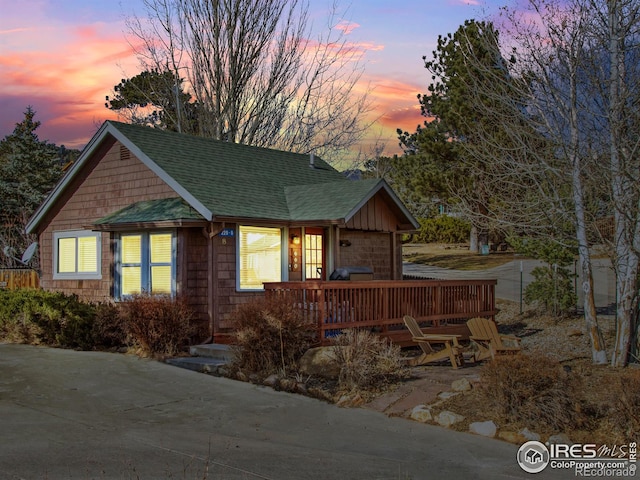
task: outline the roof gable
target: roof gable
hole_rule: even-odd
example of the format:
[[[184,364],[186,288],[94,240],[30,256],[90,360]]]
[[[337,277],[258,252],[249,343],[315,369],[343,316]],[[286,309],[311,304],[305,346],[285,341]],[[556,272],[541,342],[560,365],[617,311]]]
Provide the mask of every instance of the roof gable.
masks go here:
[[[235,217],[286,220],[290,217],[284,188],[295,185],[310,185],[335,181],[350,183],[342,174],[320,159],[315,157],[313,169],[307,155],[255,147],[113,122],[118,131],[133,143],[133,153],[150,159],[172,180],[182,187],[205,207],[208,212],[200,212],[204,217]]]

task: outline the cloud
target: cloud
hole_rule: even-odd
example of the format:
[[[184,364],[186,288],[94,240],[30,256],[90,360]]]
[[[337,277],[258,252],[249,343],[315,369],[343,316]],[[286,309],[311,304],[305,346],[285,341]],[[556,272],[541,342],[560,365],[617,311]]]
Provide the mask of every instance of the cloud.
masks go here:
[[[131,49],[120,32],[124,29],[120,23],[93,22],[80,27],[69,25],[53,19],[46,22],[34,16],[28,28],[9,28],[0,31],[6,33],[7,47],[0,51],[0,76],[3,80],[0,84],[0,139],[11,133],[16,123],[22,121],[24,111],[29,104],[37,111],[36,120],[43,122],[38,132],[41,139],[72,148],[80,148],[87,142],[95,131],[96,125],[109,118],[115,118],[115,114],[104,107],[105,97],[125,74],[122,69],[129,69],[129,74],[137,73],[138,65]]]
[[[360,24],[354,22],[343,20],[337,24],[334,28],[341,31],[344,35],[348,35],[354,31],[352,30],[354,30],[360,27]]]

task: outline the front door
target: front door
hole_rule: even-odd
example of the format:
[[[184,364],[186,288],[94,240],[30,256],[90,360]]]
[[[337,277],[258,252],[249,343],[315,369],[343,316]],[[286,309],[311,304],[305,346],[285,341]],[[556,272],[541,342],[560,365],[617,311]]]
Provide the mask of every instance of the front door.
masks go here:
[[[324,233],[322,228],[306,228],[304,238],[305,242],[304,244],[305,248],[304,252],[305,264],[305,280],[317,279],[322,280],[324,277],[325,266],[324,255]]]

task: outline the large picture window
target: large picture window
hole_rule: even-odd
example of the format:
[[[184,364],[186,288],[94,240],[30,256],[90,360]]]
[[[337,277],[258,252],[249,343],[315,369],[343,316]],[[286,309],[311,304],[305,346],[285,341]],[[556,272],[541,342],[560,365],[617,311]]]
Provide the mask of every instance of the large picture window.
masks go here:
[[[53,247],[53,279],[101,279],[101,234],[97,232],[81,230],[83,231],[54,232]]]
[[[119,243],[118,269],[119,273],[119,292],[121,297],[145,292],[153,294],[175,294],[175,236],[169,232],[162,233],[147,233],[125,234],[121,235]]]
[[[279,228],[239,226],[239,290],[260,290],[264,288],[263,283],[268,282],[280,282],[282,273],[282,234]]]

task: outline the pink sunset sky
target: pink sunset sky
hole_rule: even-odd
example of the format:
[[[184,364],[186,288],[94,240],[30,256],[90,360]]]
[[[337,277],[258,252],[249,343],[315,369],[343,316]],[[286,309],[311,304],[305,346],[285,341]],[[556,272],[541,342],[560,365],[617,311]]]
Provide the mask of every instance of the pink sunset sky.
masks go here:
[[[82,148],[105,119],[116,119],[116,114],[104,108],[105,97],[121,79],[136,75],[140,69],[126,38],[125,18],[134,10],[142,15],[142,0],[24,0],[0,0],[0,139],[11,133],[16,123],[23,119],[23,113],[29,104],[37,113],[35,118],[43,123],[38,131],[40,139],[71,148]],[[506,0],[405,0],[398,2],[386,0],[353,0],[339,3],[343,8],[348,5],[345,17],[339,25],[348,35],[346,39],[363,50],[365,70],[362,81],[373,88],[372,97],[375,109],[371,117],[379,119],[362,145],[370,144],[376,139],[385,144],[385,154],[399,153],[396,128],[413,131],[422,120],[416,95],[425,92],[430,78],[423,65],[423,54],[430,58],[440,34],[452,33],[468,18],[482,19],[492,15]],[[330,2],[311,0],[311,20],[320,23],[324,19]]]

